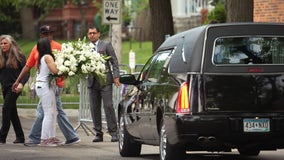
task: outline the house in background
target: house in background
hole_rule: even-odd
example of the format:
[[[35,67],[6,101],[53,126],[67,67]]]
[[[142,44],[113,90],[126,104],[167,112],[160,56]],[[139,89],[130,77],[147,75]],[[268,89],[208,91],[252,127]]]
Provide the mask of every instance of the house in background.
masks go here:
[[[51,14],[42,21],[38,22],[37,27],[43,24],[47,23],[55,27],[56,31],[55,34],[55,38],[66,39],[75,39],[82,36],[86,31],[82,30],[83,26],[81,25],[86,25],[93,24],[96,16],[98,12],[98,8],[93,5],[92,3],[88,4],[84,4],[78,7],[69,3],[67,3],[63,8],[57,9],[51,12]],[[173,20],[174,22],[175,33],[179,33],[188,29],[202,25],[205,19],[206,14],[214,7],[210,5],[211,0],[171,0]],[[275,0],[271,1],[263,0],[254,0],[254,22],[284,22],[284,0]],[[135,24],[139,26],[133,26],[143,28],[143,32],[150,32],[150,26],[143,27],[143,24],[145,24],[145,16],[141,23]],[[97,0],[96,3],[102,3],[103,0]],[[85,19],[85,22],[81,20]]]
[[[271,1],[263,0],[254,0],[254,19],[253,17],[254,22],[271,22],[284,23],[284,1],[282,0],[269,0]]]
[[[176,33],[195,27],[203,24],[203,17],[202,13],[207,10],[208,13],[214,7],[210,6],[210,0],[171,0],[172,7],[172,11]],[[274,0],[270,1],[264,0],[254,0],[253,13],[253,21],[256,22],[269,22],[284,23],[284,1],[282,0]]]
[[[55,9],[43,20],[38,22],[38,26],[40,26],[44,24],[48,24],[51,25],[56,32],[54,32],[54,36],[55,38],[66,39],[76,39],[80,37],[82,37],[82,35],[86,34],[86,30],[84,30],[85,26],[87,26],[93,24],[94,20],[95,17],[98,12],[98,8],[93,5],[95,4],[91,3],[83,4],[79,6],[74,5],[70,3],[65,4],[62,8]],[[101,3],[103,1],[101,0],[97,0],[97,2]]]
[[[172,10],[175,32],[177,33],[202,25],[204,21],[204,17],[203,17],[202,13],[207,13],[210,9],[211,11],[212,7],[210,4],[210,0],[171,0]]]
[[[45,19],[38,22],[34,28],[38,28],[43,24],[48,24],[54,27],[57,32],[54,33],[54,37],[62,39],[76,39],[80,37],[84,34],[85,30],[83,30],[84,26],[82,25],[88,25],[94,23],[94,19],[98,12],[98,8],[93,5],[93,3],[85,4],[78,6],[74,5],[68,2],[63,8],[54,9]],[[210,0],[171,0],[172,6],[172,11],[175,28],[175,32],[177,33],[203,24],[202,19],[201,10],[206,10],[206,11],[210,8],[209,3]],[[96,3],[102,3],[103,0],[97,0]],[[148,32],[146,27],[142,32]],[[134,26],[137,27],[142,27],[140,26]]]

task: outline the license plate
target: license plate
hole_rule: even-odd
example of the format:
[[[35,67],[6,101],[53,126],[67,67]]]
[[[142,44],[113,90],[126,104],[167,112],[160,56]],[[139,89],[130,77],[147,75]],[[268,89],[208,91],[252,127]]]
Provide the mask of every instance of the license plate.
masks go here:
[[[246,118],[247,119],[243,119],[244,132],[270,132],[270,120],[267,118],[252,119]]]

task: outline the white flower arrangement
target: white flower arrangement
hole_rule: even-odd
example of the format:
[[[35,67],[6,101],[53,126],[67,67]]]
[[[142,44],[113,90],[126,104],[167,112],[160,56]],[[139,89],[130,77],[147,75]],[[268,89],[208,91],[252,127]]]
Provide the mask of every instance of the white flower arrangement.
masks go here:
[[[55,52],[54,50],[55,62],[59,71],[58,76],[70,77],[75,76],[82,76],[86,77],[88,74],[92,73],[96,75],[99,79],[104,80],[106,79],[105,75],[106,69],[105,64],[106,60],[110,58],[110,56],[102,55],[94,50],[94,45],[91,43],[86,43],[86,38],[85,36],[83,40],[79,39],[75,42],[71,42],[63,43],[62,46],[62,50],[60,51],[57,50]]]

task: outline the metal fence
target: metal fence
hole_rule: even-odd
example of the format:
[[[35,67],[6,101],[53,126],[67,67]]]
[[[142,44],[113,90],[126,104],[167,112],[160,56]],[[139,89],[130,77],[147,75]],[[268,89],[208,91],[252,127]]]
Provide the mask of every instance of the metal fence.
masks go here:
[[[20,95],[17,101],[17,105],[23,107],[23,108],[28,107],[26,108],[36,107],[38,104],[39,100],[36,94],[34,86],[35,81],[35,77],[31,77],[27,83],[24,87],[23,93]],[[63,107],[67,105],[72,105],[76,106],[71,108],[79,108],[80,100],[80,82],[78,81],[75,82],[71,81],[70,83],[74,89],[75,87],[77,91],[70,92],[70,90],[67,94],[66,89],[65,87],[62,94],[62,101]],[[113,96],[114,106],[118,106],[117,105],[121,99],[121,90],[124,86],[123,84],[120,88],[113,87]],[[128,65],[122,64],[120,64],[120,73],[123,74],[131,73],[131,70]],[[141,70],[144,65],[142,64],[137,64],[134,69],[134,74],[136,74]],[[0,92],[0,103],[3,103],[3,99],[2,92]]]
[[[79,89],[80,93],[79,110],[78,115],[78,124],[75,128],[76,131],[79,127],[82,127],[87,135],[91,134],[96,135],[90,127],[88,127],[87,122],[92,122],[92,119],[90,111],[90,107],[88,91],[87,86],[87,81],[85,78],[81,78],[80,81]],[[113,105],[115,109],[115,110],[117,114],[117,108],[119,103],[122,99],[122,89],[124,85],[119,86],[121,87],[115,87],[117,86],[113,85]],[[103,123],[106,123],[104,111],[103,106],[102,108],[102,115]]]
[[[86,123],[88,122],[92,122],[92,119],[90,111],[89,98],[87,90],[86,81],[87,80],[80,79],[80,81],[76,82],[70,82],[73,87],[77,88],[77,92],[68,93],[64,92],[63,92],[61,97],[63,108],[67,105],[75,105],[79,112],[78,119],[78,124],[76,128],[75,127],[76,131],[79,127],[82,127],[88,136],[91,132],[91,135],[95,133],[90,129]],[[39,100],[39,99],[36,95],[35,89],[34,86],[35,78],[31,77],[25,86],[22,95],[20,95],[17,101],[17,105],[23,107],[32,107],[36,108],[38,104]],[[119,87],[113,86],[113,105],[115,109],[116,113],[117,112],[117,108],[120,101],[122,100],[124,91],[127,90],[127,85],[120,84],[122,85]],[[131,72],[129,66],[125,65],[120,65],[120,70],[121,74],[126,74]],[[134,74],[136,74],[141,70],[143,66],[142,64],[137,64],[134,70]],[[102,117],[105,124],[105,118],[103,108],[102,106]],[[4,103],[3,102],[3,96],[0,96],[0,102]],[[0,92],[1,95],[3,93],[1,92]]]

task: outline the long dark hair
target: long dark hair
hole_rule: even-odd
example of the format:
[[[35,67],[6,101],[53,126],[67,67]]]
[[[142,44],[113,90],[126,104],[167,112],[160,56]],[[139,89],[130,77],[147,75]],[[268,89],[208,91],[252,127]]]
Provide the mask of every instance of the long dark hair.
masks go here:
[[[39,72],[39,69],[41,64],[40,61],[41,63],[41,58],[45,55],[50,55],[54,58],[52,59],[55,59],[53,54],[52,51],[51,45],[50,43],[50,39],[46,37],[42,38],[40,38],[37,44],[37,49],[39,54],[38,61],[38,65],[37,67]]]

